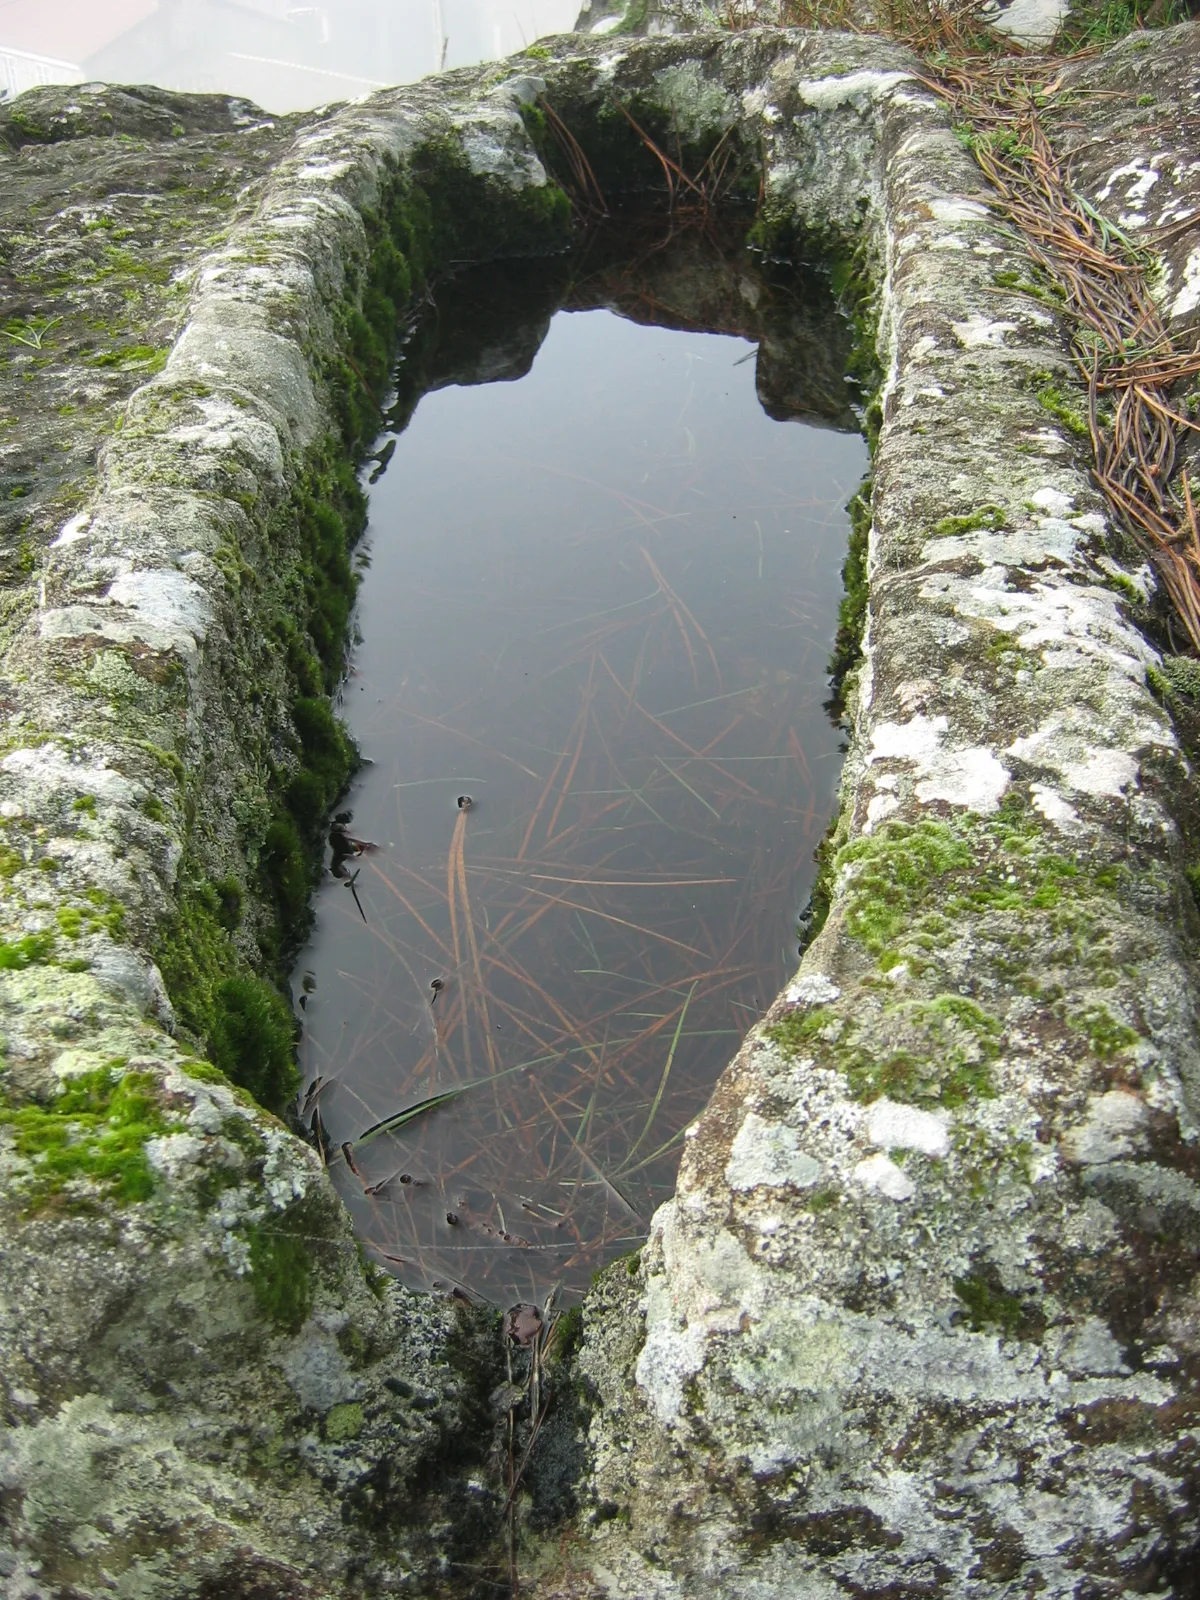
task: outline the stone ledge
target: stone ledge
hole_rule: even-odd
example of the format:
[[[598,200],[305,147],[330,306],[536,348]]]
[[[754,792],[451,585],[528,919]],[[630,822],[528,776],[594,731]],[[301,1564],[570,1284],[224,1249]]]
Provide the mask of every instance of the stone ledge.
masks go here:
[[[773,126],[776,163],[790,122],[855,102],[873,135],[860,188],[882,269],[880,349],[885,365],[869,550],[869,618],[832,863],[832,909],[798,976],[740,1052],[690,1136],[675,1198],[658,1213],[635,1279],[616,1267],[587,1324],[581,1367],[595,1390],[590,1546],[577,1560],[611,1595],[920,1593],[1077,1595],[1080,1582],[1184,1584],[1198,1517],[1187,1479],[1195,1446],[1197,1330],[1194,1175],[1200,1074],[1193,979],[1197,917],[1183,874],[1191,773],[1146,676],[1158,657],[1127,616],[1150,574],[1122,562],[1078,439],[1048,412],[1039,391],[1072,382],[1061,327],[1038,301],[1007,288],[1022,258],[931,97],[891,71],[800,80]]]

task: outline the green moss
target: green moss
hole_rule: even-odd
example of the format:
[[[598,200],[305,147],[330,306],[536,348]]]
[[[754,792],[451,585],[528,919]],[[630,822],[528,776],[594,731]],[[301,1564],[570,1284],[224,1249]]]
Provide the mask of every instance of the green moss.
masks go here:
[[[1000,627],[995,627],[987,638],[984,648],[985,659],[994,664],[1007,666],[1014,669],[1019,667],[1035,670],[1040,666],[1040,658],[1019,643],[1014,633]]]
[[[208,1032],[208,1049],[214,1063],[233,1083],[245,1088],[263,1107],[282,1113],[294,1099],[300,1082],[295,1059],[295,1027],[290,1006],[264,979],[249,975],[227,978],[212,989],[212,1016]]]
[[[1105,575],[1105,586],[1118,592],[1130,603],[1136,606],[1141,606],[1145,604],[1145,597],[1134,582],[1125,573],[1109,571]]]
[[[821,1007],[803,1012],[791,1012],[764,1030],[765,1036],[770,1040],[790,1059],[804,1054],[812,1042],[831,1024],[832,1016]]]
[[[260,866],[265,887],[276,914],[276,928],[260,940],[268,957],[278,959],[286,946],[282,929],[303,929],[308,909],[308,898],[313,879],[313,859],[291,817],[279,809],[266,832],[260,854]]]
[[[969,123],[958,123],[954,129],[955,136],[963,147],[975,155],[984,151],[1009,162],[1020,162],[1034,155],[1033,149],[1022,141],[1015,131],[1007,129],[984,131]]]
[[[991,1064],[999,1053],[1000,1024],[975,1003],[961,996],[945,994],[931,1000],[901,1001],[885,1005],[878,1016],[869,1020],[842,1018],[826,1007],[788,1016],[765,1031],[788,1057],[809,1053],[845,1074],[852,1097],[867,1103],[884,1096],[897,1101],[955,1108],[978,1098],[991,1098],[995,1093]]]
[[[584,1313],[581,1305],[575,1305],[563,1311],[555,1321],[553,1354],[558,1361],[568,1361],[582,1344],[584,1332]],[[630,1276],[635,1276],[641,1253],[636,1253],[629,1259],[632,1265],[626,1265]]]
[[[99,1186],[108,1199],[121,1203],[145,1200],[153,1191],[155,1178],[144,1151],[147,1140],[168,1130],[170,1125],[157,1098],[155,1078],[149,1073],[121,1072],[117,1063],[69,1079],[61,1094],[47,1105],[0,1106],[0,1120],[13,1130],[17,1152],[35,1163],[30,1199],[35,1207],[46,1204],[76,1180],[87,1180]]]
[[[1006,516],[1003,508],[993,504],[987,504],[976,509],[969,514],[944,517],[934,525],[933,534],[937,537],[948,537],[980,530],[998,531],[1006,525]]]
[[[810,896],[796,927],[798,954],[802,955],[824,927],[830,910],[833,884],[833,864],[840,846],[845,838],[846,818],[835,813],[813,854],[817,870]]]
[[[1200,661],[1187,657],[1169,655],[1164,657],[1159,668],[1150,668],[1147,674],[1159,678],[1165,685],[1167,695],[1179,695],[1200,703]]]
[[[272,629],[286,651],[301,694],[330,693],[342,671],[346,627],[359,582],[351,564],[351,552],[365,524],[366,502],[352,467],[330,438],[311,458],[287,505],[274,517],[270,532],[274,542],[298,545],[282,607]]]
[[[1068,1023],[1074,1028],[1084,1033],[1094,1054],[1103,1059],[1107,1059],[1138,1042],[1139,1036],[1136,1031],[1115,1019],[1104,1005],[1093,1005],[1079,1012],[1068,1014]]]
[[[236,929],[241,923],[244,894],[241,883],[235,877],[229,876],[215,882],[212,887],[217,900],[216,915],[221,924],[229,931]]]
[[[302,1203],[286,1212],[254,1225],[248,1232],[250,1259],[250,1284],[260,1311],[278,1329],[296,1333],[309,1315],[313,1298],[313,1261],[309,1241],[305,1238],[308,1208]]]
[[[170,772],[177,781],[183,781],[185,771],[183,762],[176,754],[150,741],[135,739],[130,742],[157,761]]]
[[[55,938],[52,932],[43,931],[9,942],[0,942],[0,970],[23,970],[31,965],[47,963],[50,959],[54,948]]]
[[[340,1443],[356,1438],[362,1431],[364,1424],[364,1415],[362,1406],[357,1402],[347,1402],[332,1407],[325,1417],[324,1432],[326,1441],[330,1443]]]
[[[299,540],[299,555],[272,625],[273,635],[285,650],[291,676],[299,691],[291,709],[297,747],[297,770],[285,781],[259,852],[259,887],[274,911],[273,923],[260,940],[266,960],[279,972],[307,928],[309,899],[320,861],[322,820],[358,765],[357,751],[324,697],[332,690],[343,668],[345,634],[358,582],[349,558],[365,521],[365,501],[352,468],[327,445],[312,461],[285,512],[277,519],[275,538]]]
[[[1019,1297],[990,1282],[982,1272],[975,1272],[954,1281],[954,1291],[963,1306],[967,1323],[974,1331],[988,1331],[998,1328],[1007,1336],[1013,1336],[1021,1326],[1025,1315],[1023,1304]]]
[[[391,1279],[389,1274],[371,1259],[361,1239],[356,1237],[354,1241],[355,1251],[364,1280],[376,1299],[381,1302],[385,1300]],[[360,1364],[366,1357],[365,1343],[356,1329],[346,1329],[345,1335],[349,1345],[339,1336],[339,1342],[347,1354],[353,1354]],[[352,1351],[348,1346],[353,1345]]]
[[[819,1011],[784,1020],[767,1031],[787,1055],[795,1055],[806,1049],[831,1063],[846,1076],[852,1097],[868,1103],[882,1096],[909,1103],[958,1107],[974,1099],[991,1097],[995,1091],[990,1065],[998,1053],[999,1024],[974,1003],[959,996],[941,995],[930,1001],[909,1001],[889,1005],[870,1023],[832,1018]]]
[[[143,345],[133,345],[104,352],[90,360],[90,365],[103,368],[136,369],[148,375],[158,372],[165,366],[169,352],[168,348]]]
[[[207,1062],[191,1058],[185,1058],[179,1062],[179,1070],[197,1081],[209,1084],[227,1086],[229,1082],[225,1074]]]
[[[846,932],[875,957],[880,975],[903,965],[937,979],[946,946],[976,937],[977,918],[1015,912],[1016,918],[988,921],[984,935],[987,971],[1017,992],[1030,994],[1088,1040],[1090,1049],[1103,1059],[1135,1043],[1138,1034],[1095,1004],[1067,1016],[1064,1002],[1071,982],[1051,984],[1030,969],[1030,950],[1048,940],[1055,964],[1075,971],[1081,983],[1094,989],[1112,984],[1118,978],[1110,918],[1130,869],[1046,849],[1045,829],[1016,789],[992,818],[955,817],[952,821],[893,822],[835,852],[829,877],[842,882]],[[829,1006],[785,1015],[766,1032],[786,1055],[810,1055],[845,1074],[851,1094],[866,1102],[883,1095],[903,1101],[952,1107],[995,1093],[992,1066],[1000,1051],[1001,1024],[970,997],[949,991],[918,1001],[876,978],[866,980],[877,998],[848,1016]]]
[[[853,1097],[866,1103],[883,1096],[898,1101],[956,1108],[978,1098],[991,1098],[996,1090],[989,1065],[999,1053],[1000,1025],[972,1001],[956,995],[941,995],[930,1001],[905,1002],[885,1008],[882,1016],[861,1045],[855,1041],[858,1033],[866,1030],[853,1029],[836,1053],[837,1066],[846,1074]]]
[[[993,273],[993,282],[999,287],[1010,288],[1056,307],[1061,307],[1065,297],[1065,291],[1056,283],[1048,277],[1040,280],[1031,279],[1018,272],[1002,270]]]
[[[957,818],[953,822],[887,823],[873,836],[858,839],[838,852],[833,863],[835,873],[852,868],[846,892],[847,930],[877,956],[883,969],[943,944],[966,915],[998,911],[1051,912],[1050,929],[1062,933],[1079,924],[1078,906],[1092,896],[1110,894],[1120,887],[1122,869],[1114,865],[1095,865],[1044,849],[1044,832],[1016,796],[1011,796],[991,821]]]
[[[472,171],[457,135],[426,142],[413,158],[413,183],[425,196],[420,219],[427,236],[426,260],[447,261],[549,253],[566,247],[570,241],[571,205],[565,193],[556,183],[527,187],[516,193]]]
[[[829,667],[835,697],[839,695],[847,675],[860,660],[869,600],[867,560],[873,480],[868,478],[846,506],[851,522],[846,556],[842,568],[843,595],[839,605],[837,632]]]
[[[317,827],[340,794],[357,763],[357,750],[325,700],[301,696],[293,705],[293,718],[301,748],[301,769],[288,786],[286,802],[289,811],[299,827],[311,831]]]
[[[881,953],[911,921],[915,909],[928,901],[936,886],[950,874],[970,866],[973,857],[969,844],[945,823],[926,820],[914,825],[892,823],[871,836],[858,839],[840,849],[833,864],[835,876],[849,866],[854,872],[846,897],[848,932],[876,954]]]
[[[1081,437],[1091,437],[1087,418],[1076,403],[1056,384],[1050,380],[1050,374],[1044,374],[1042,383],[1037,392],[1037,398],[1044,410],[1067,428],[1072,433]]]
[[[85,921],[90,932],[106,931],[115,940],[121,939],[125,931],[126,912],[123,904],[113,896],[105,891],[93,886],[85,891],[84,897],[89,903],[90,908],[85,914]]]
[[[95,817],[97,806],[96,799],[92,794],[77,796],[72,805],[72,809],[76,812]]]
[[[60,930],[65,937],[74,940],[85,934],[107,932],[115,941],[124,933],[125,909],[118,901],[96,887],[85,892],[86,906],[61,906],[56,911],[56,917]]]
[[[231,896],[220,894],[221,886],[197,880],[185,868],[174,915],[155,953],[180,1026],[210,1055],[216,1068],[230,1081],[244,1089],[269,1110],[285,1113],[299,1083],[294,1060],[294,1025],[289,1004],[266,979],[246,971],[233,946],[228,925]]]

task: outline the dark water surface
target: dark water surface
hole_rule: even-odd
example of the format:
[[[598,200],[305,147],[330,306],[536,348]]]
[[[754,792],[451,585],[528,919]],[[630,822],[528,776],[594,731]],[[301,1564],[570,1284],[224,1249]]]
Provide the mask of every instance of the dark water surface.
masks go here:
[[[325,1079],[317,1098],[335,1176],[366,1243],[410,1284],[462,1287],[500,1304],[581,1290],[602,1262],[635,1246],[672,1186],[683,1136],[747,1027],[762,1013],[795,962],[795,920],[813,879],[812,853],[830,817],[841,760],[839,734],[824,706],[846,535],[845,505],[867,463],[859,435],[768,418],[756,394],[755,347],[744,338],[642,325],[600,309],[556,313],[527,377],[427,393],[373,490],[357,647],[342,709],[369,762],[351,793],[349,834],[379,847],[336,864],[319,891],[315,932],[296,969],[304,997],[306,1082]],[[391,1130],[362,1138],[378,1121],[464,1084],[475,1087]],[[476,354],[474,377],[525,365],[501,346]],[[665,291],[661,281],[635,289],[643,316]],[[736,300],[755,301],[755,282],[725,274]],[[546,320],[520,336],[533,348]]]

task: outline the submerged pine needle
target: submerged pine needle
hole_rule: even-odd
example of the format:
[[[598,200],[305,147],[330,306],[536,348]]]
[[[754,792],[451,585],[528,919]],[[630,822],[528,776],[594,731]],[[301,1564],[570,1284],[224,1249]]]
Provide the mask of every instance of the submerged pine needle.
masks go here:
[[[628,1153],[627,1164],[644,1142],[656,1117],[664,1095],[684,1023],[696,986],[694,981],[684,1001],[666,1059],[661,1077],[644,1126]]]
[[[512,586],[485,551],[476,571],[456,547],[420,575],[410,627],[417,639],[426,612],[446,618],[446,659],[435,651],[394,690],[401,737],[383,816],[404,814],[366,872],[373,927],[337,922],[336,985],[323,964],[320,995],[306,1009],[305,1067],[341,1081],[326,1109],[340,1185],[372,1247],[412,1284],[536,1304],[558,1279],[577,1290],[614,1253],[635,1244],[653,1207],[669,1193],[684,1130],[701,1111],[747,1006],[754,1015],[782,960],[780,935],[829,805],[820,761],[836,750],[837,732],[824,729],[821,582],[836,581],[836,550],[825,564],[800,541],[778,542],[768,518],[807,518],[823,547],[840,520],[805,483],[785,481],[760,452],[709,457],[697,412],[694,443],[683,465],[673,442],[666,477],[591,479],[562,454],[523,463],[569,506],[540,558],[549,583]],[[718,553],[707,582],[706,518],[733,500],[771,534],[771,583],[756,582],[752,528],[747,590],[729,590]],[[669,314],[670,289],[627,282],[620,292],[635,315]],[[727,181],[728,140],[701,172],[706,185]],[[466,811],[444,822],[461,791],[486,794],[486,805]],[[519,1482],[527,1434],[514,1442],[513,1475]],[[497,464],[510,475],[519,455],[496,449]],[[487,627],[473,627],[474,605],[487,606]],[[370,727],[381,768],[380,730],[378,710]],[[453,766],[465,749],[474,778]],[[674,174],[677,200],[695,198]],[[542,609],[524,610],[526,586]]]

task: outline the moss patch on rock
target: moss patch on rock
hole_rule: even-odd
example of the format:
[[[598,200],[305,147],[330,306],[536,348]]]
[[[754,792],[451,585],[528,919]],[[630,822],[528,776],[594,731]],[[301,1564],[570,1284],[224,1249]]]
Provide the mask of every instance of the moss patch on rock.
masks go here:
[[[1047,913],[1051,925],[1061,932],[1079,931],[1089,898],[1108,904],[1122,877],[1119,865],[1048,846],[1046,835],[1023,809],[1019,796],[1007,800],[993,820],[961,815],[947,821],[925,819],[913,825],[895,821],[844,846],[834,858],[834,874],[846,873],[846,930],[878,959],[884,971],[904,959],[919,968],[924,953],[934,952],[961,930],[961,918],[989,912]]]
[[[312,1250],[310,1208],[302,1203],[285,1212],[271,1216],[247,1229],[250,1267],[249,1281],[259,1308],[264,1317],[279,1330],[294,1333],[303,1325],[313,1305],[316,1273]]]
[[[70,1209],[90,1208],[102,1199],[119,1204],[149,1199],[156,1181],[145,1151],[148,1140],[167,1131],[170,1123],[157,1092],[157,1079],[150,1073],[122,1071],[123,1063],[117,1062],[71,1078],[57,1097],[50,1102],[13,1106],[0,1102],[0,1124],[10,1128],[17,1154],[31,1162],[30,1173],[24,1187],[31,1211],[56,1203]]]
[[[896,1101],[956,1108],[978,1098],[991,1098],[996,1091],[990,1066],[998,1054],[1001,1024],[974,1002],[960,995],[940,994],[929,1000],[900,1000],[885,1005],[866,1030],[852,1019],[835,1018],[821,1009],[783,1019],[766,1030],[768,1035],[788,1056],[797,1056],[807,1047],[814,1049],[846,1076],[852,1097],[867,1103],[883,1096]]]

